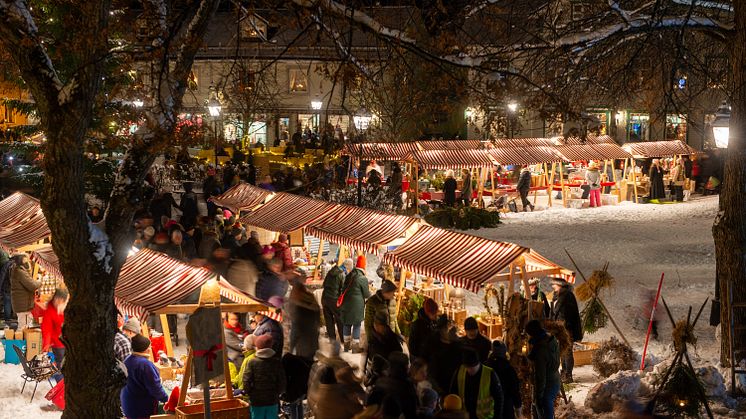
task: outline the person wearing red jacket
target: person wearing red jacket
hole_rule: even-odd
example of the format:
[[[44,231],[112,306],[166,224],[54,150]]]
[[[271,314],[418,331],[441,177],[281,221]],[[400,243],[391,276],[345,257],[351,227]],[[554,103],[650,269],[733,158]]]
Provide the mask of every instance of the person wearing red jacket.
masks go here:
[[[288,244],[288,238],[286,234],[280,234],[277,242],[271,244],[275,251],[275,257],[280,258],[283,263],[283,272],[293,270],[295,269],[295,265],[293,262],[291,250]]]
[[[42,349],[44,353],[52,351],[57,365],[61,365],[65,352],[65,348],[60,338],[62,334],[62,326],[64,322],[64,313],[68,300],[68,292],[63,289],[57,289],[48,304],[43,314],[41,326],[42,338]]]

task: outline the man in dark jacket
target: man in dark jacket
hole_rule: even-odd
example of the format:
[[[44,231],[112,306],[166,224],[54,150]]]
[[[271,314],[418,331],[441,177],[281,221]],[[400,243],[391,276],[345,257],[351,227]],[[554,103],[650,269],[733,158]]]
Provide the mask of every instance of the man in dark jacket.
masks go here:
[[[582,328],[578,306],[576,299],[570,288],[570,284],[560,278],[554,278],[551,282],[554,293],[551,306],[551,319],[557,321],[563,321],[568,332],[573,342],[581,341],[583,336]],[[567,354],[562,356],[562,374],[563,382],[568,383],[573,383],[572,373],[574,362],[572,351],[568,351]]]
[[[314,358],[309,359],[289,353],[282,356],[282,363],[286,378],[286,390],[283,396],[283,400],[290,404],[290,419],[303,419],[303,401],[306,397],[308,390],[309,377]]]
[[[322,303],[323,313],[327,332],[327,336],[330,341],[337,340],[337,332],[342,342],[343,334],[343,326],[340,315],[339,309],[337,306],[337,301],[341,293],[348,267],[343,264],[339,266],[335,263],[325,277],[323,282]]]
[[[451,324],[446,315],[441,315],[438,319],[436,325],[437,330],[426,343],[428,354],[427,362],[430,382],[433,384],[433,388],[442,395],[447,394],[454,375],[461,365],[461,361],[462,347],[457,337],[453,336],[450,329]]]
[[[401,339],[398,335],[391,330],[388,321],[388,317],[386,313],[382,311],[378,311],[375,316],[374,323],[371,333],[367,335],[368,341],[368,348],[367,359],[371,360],[377,355],[385,359],[395,352],[402,352]]]
[[[531,173],[528,166],[524,166],[521,171],[518,182],[516,188],[520,195],[522,203],[523,209],[525,212],[529,209],[534,210],[534,206],[530,202],[527,197],[530,191],[531,183]]]
[[[396,317],[396,304],[394,297],[397,289],[395,284],[391,281],[383,279],[381,287],[376,293],[367,300],[365,304],[364,321],[364,328],[366,336],[370,336],[373,332],[373,325],[375,317],[379,313],[383,313],[386,317],[388,325],[394,333],[400,334]]]
[[[288,282],[279,276],[282,268],[282,261],[277,258],[273,258],[268,262],[265,270],[261,272],[256,285],[256,297],[262,300],[267,301],[274,296],[284,297],[288,288]]]
[[[464,408],[469,414],[470,419],[502,418],[503,402],[503,393],[500,381],[496,374],[491,368],[481,364],[478,353],[472,348],[463,349],[462,364],[454,375],[450,387],[450,394],[457,394],[462,399]]]
[[[254,314],[254,319],[258,325],[252,334],[255,336],[255,347],[256,345],[256,339],[261,336],[268,335],[272,337],[272,348],[278,359],[281,357],[284,344],[284,332],[282,327],[279,322],[269,317],[270,313],[268,312],[261,311]]]
[[[290,351],[312,362],[315,354],[319,347],[320,308],[314,295],[308,290],[303,282],[305,279],[298,278],[293,284],[289,299],[289,313],[291,318],[290,341]]]
[[[279,405],[280,395],[285,392],[286,384],[286,377],[281,360],[272,348],[274,343],[271,335],[263,335],[254,339],[254,343],[257,350],[255,356],[249,362],[243,377],[244,391],[248,398],[250,405],[251,418],[279,418]]]
[[[400,417],[400,415],[407,419],[416,419],[417,403],[417,395],[415,387],[409,379],[407,374],[408,366],[408,358],[404,353],[398,352],[392,352],[388,358],[389,366],[386,375],[378,379],[368,399],[368,405],[378,404],[384,407],[388,414],[386,417]]]
[[[515,410],[520,409],[522,402],[520,391],[520,383],[515,370],[506,358],[507,348],[499,339],[492,342],[492,351],[484,365],[490,368],[497,374],[502,388],[503,396],[503,405],[502,416],[496,416],[505,419],[513,419],[515,416]]]
[[[5,252],[0,251],[0,255],[5,260],[0,269],[0,296],[2,299],[3,305],[2,318],[7,322],[11,320],[12,316],[11,289],[10,277],[15,265],[14,260],[9,258]]]
[[[452,169],[446,172],[446,178],[443,185],[444,197],[444,204],[447,206],[455,206],[456,202],[456,195],[457,183],[454,177]]]
[[[425,346],[430,337],[436,333],[436,322],[438,311],[438,305],[434,300],[427,298],[424,302],[423,306],[418,312],[417,319],[411,324],[408,342],[409,351],[411,358],[417,357],[427,359],[429,354],[429,350]]]
[[[528,322],[525,329],[530,338],[529,343],[531,347],[528,357],[532,363],[534,372],[532,379],[533,389],[534,412],[539,419],[554,419],[554,401],[560,389],[561,384],[558,370],[560,354],[559,345],[556,338],[546,332],[539,321],[534,319]]]
[[[464,322],[465,335],[460,340],[463,347],[473,349],[478,353],[480,362],[486,361],[489,355],[491,347],[490,339],[488,339],[479,332],[477,320],[472,317],[468,317]]]
[[[197,203],[197,197],[193,190],[193,182],[184,182],[183,187],[185,192],[183,193],[179,204],[179,208],[182,212],[180,223],[185,226],[192,226],[196,225],[197,217],[199,214]]]

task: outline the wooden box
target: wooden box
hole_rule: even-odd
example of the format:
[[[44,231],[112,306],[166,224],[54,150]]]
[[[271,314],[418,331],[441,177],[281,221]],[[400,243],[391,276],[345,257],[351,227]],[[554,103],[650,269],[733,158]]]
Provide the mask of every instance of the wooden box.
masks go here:
[[[42,334],[40,329],[23,329],[23,336],[26,343],[26,356],[27,360],[31,360],[42,352]]]
[[[477,319],[478,324],[479,332],[490,340],[501,339],[503,332],[502,328],[503,326],[501,320],[499,323],[494,321],[493,319],[491,323],[484,322],[486,321],[481,318]]]
[[[4,336],[6,340],[13,340],[15,336],[15,331],[12,329],[9,328],[4,330]]]
[[[592,362],[592,357],[595,352],[599,347],[599,343],[587,342],[579,342],[580,345],[584,345],[587,349],[573,351],[574,365],[577,366],[590,365]]]
[[[466,309],[462,309],[458,310],[448,308],[450,309],[446,309],[446,313],[449,319],[453,321],[458,327],[462,327],[465,320],[468,317]]]
[[[176,374],[173,367],[169,366],[164,366],[159,363],[155,363],[156,367],[159,371],[160,376],[161,380],[172,380],[175,378]]]
[[[211,401],[210,405],[211,409],[211,417],[214,419],[250,419],[248,404],[242,400],[238,399],[225,399],[221,400]],[[204,402],[187,406],[181,406],[176,408],[176,419],[200,419],[204,418]]]
[[[428,297],[436,301],[440,306],[445,300],[445,287],[442,285],[436,285],[420,289],[420,294],[424,296]]]

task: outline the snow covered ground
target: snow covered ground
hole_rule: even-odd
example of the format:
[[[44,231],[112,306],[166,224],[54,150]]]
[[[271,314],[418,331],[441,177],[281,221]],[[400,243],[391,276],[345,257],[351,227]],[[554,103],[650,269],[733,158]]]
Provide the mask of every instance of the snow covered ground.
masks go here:
[[[532,248],[551,260],[574,269],[563,249],[567,248],[586,275],[610,261],[609,271],[616,280],[616,284],[609,294],[603,296],[605,303],[635,350],[641,353],[647,325],[636,321],[642,305],[640,294],[643,289],[655,290],[662,272],[666,275],[662,293],[677,319],[683,317],[691,304],[697,310],[706,297],[712,297],[714,289],[714,245],[710,230],[719,203],[716,197],[699,197],[687,203],[663,205],[639,205],[626,203],[594,209],[568,209],[556,208],[530,213],[506,214],[499,228],[478,230],[469,233],[493,239],[512,242]],[[30,394],[18,395],[22,384],[20,366],[0,364],[0,419],[57,418],[61,415],[43,397],[48,390],[48,384],[41,383],[33,404],[29,404]],[[697,326],[698,343],[694,363],[715,363],[718,351],[714,328],[708,326],[709,304]],[[590,366],[575,369],[576,383],[568,394],[577,405],[581,405],[589,388],[599,380]],[[649,352],[659,359],[667,353],[671,329],[668,319],[660,323],[661,342],[652,341]],[[584,340],[601,341],[616,333],[610,326]],[[473,312],[482,311],[481,296],[471,294],[467,301]],[[368,261],[369,277],[375,278],[376,257]],[[349,362],[361,363],[360,356],[349,356]],[[185,347],[183,343],[175,351],[180,353]]]

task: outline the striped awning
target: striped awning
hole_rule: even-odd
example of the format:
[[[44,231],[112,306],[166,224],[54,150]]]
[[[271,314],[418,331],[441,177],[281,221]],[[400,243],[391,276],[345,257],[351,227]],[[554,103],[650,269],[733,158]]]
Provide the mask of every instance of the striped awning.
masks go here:
[[[550,276],[561,277],[573,285],[575,282],[575,276],[574,272],[563,267],[549,260],[532,249],[525,253],[524,256],[526,270],[529,275],[533,272],[551,270],[555,269],[559,272]]]
[[[602,144],[617,144],[611,136],[605,135],[589,135],[584,139],[577,137],[554,137],[551,139],[554,144],[559,146],[568,145],[584,145],[589,144],[593,145]]]
[[[0,201],[0,246],[9,252],[13,251],[24,246],[36,243],[50,236],[51,234],[40,205],[39,201],[34,198],[20,192],[16,192],[4,200]]]
[[[551,147],[545,146],[526,146],[524,147],[500,148],[489,149],[489,152],[496,161],[503,165],[523,165],[545,163],[552,163],[566,160],[564,156]]]
[[[418,274],[431,277],[458,287],[464,288],[477,292],[481,286],[510,265],[516,259],[530,249],[515,244],[490,240],[467,234],[426,226],[422,226],[415,234],[395,250],[385,254],[383,260]]]
[[[417,141],[422,150],[475,150],[484,148],[484,144],[479,140],[458,140],[455,139],[451,140],[431,140]]]
[[[488,168],[494,166],[495,162],[491,158],[487,150],[432,150],[428,151],[413,152],[411,156],[418,164],[423,169],[441,170],[465,168]]]
[[[311,225],[306,228],[307,233],[328,241],[371,253],[380,254],[382,247],[403,236],[418,220],[412,217],[391,214],[359,207],[342,206],[341,211],[333,216]]]
[[[358,158],[360,155],[362,145],[362,160],[404,160],[409,153],[420,150],[416,142],[389,142],[387,143],[363,143],[361,144],[347,143],[342,150],[342,154],[352,156]]]
[[[271,194],[269,191],[246,183],[240,183],[222,194],[209,199],[218,206],[228,208],[232,211],[246,211],[254,209],[257,206],[264,203]]]
[[[556,144],[549,138],[500,138],[488,142],[488,147],[501,148],[508,148],[552,146]]]
[[[595,160],[605,160],[624,159],[632,157],[630,154],[617,144],[588,144],[584,145],[573,145],[557,146],[556,150],[564,156],[568,161]]]
[[[669,157],[677,155],[689,155],[696,154],[696,150],[680,140],[674,140],[672,141],[664,141],[646,142],[628,143],[623,145],[622,148],[630,153],[636,158],[652,158]]]
[[[341,205],[286,193],[278,193],[265,204],[240,219],[242,224],[258,227],[270,231],[288,233],[318,222],[340,211]]]

